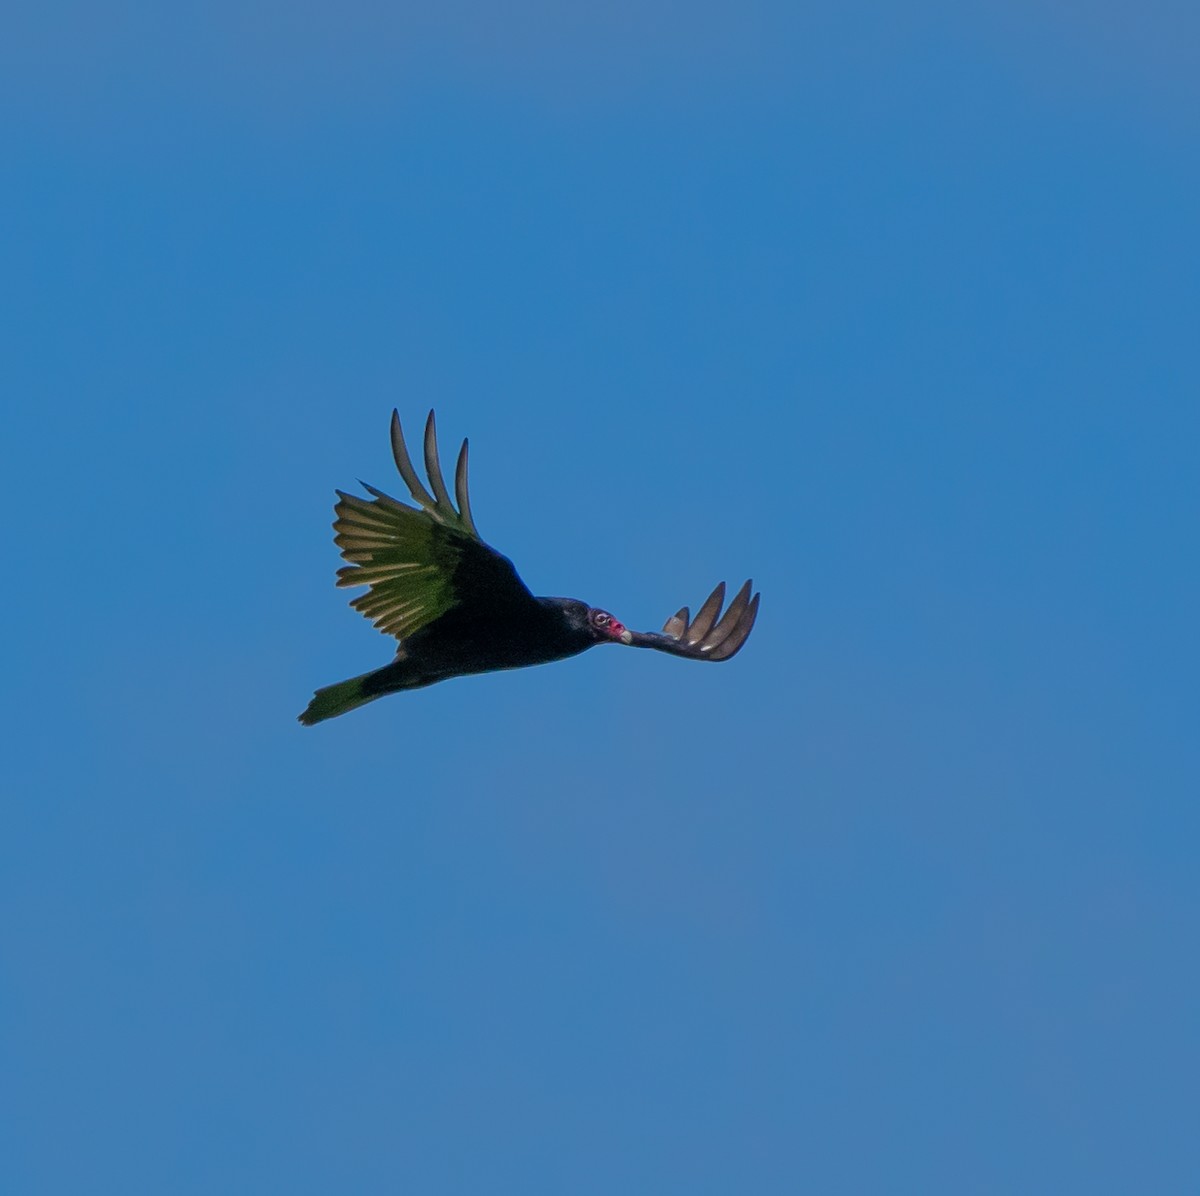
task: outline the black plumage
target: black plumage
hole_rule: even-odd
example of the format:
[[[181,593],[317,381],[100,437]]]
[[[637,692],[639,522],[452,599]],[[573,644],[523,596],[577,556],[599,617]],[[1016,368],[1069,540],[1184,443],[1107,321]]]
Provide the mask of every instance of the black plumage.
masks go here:
[[[416,506],[407,505],[364,483],[370,500],[338,491],[334,523],[335,541],[348,565],[338,571],[338,586],[368,586],[352,603],[382,631],[400,640],[395,660],[380,669],[317,691],[299,721],[308,725],[333,717],[389,693],[418,688],[455,676],[527,666],[567,658],[599,644],[616,643],[659,650],[699,660],[728,660],[741,648],[753,627],[760,599],[747,580],[722,615],[725,587],[720,583],[692,619],[686,607],[670,618],[661,633],[632,632],[606,612],[575,599],[535,597],[520,579],[511,561],[485,543],[478,534],[471,511],[467,480],[468,445],[464,439],[456,464],[452,501],[440,468],[433,411],[426,421],[423,449],[428,489],[412,465],[397,412],[392,415],[391,442],[397,468]]]

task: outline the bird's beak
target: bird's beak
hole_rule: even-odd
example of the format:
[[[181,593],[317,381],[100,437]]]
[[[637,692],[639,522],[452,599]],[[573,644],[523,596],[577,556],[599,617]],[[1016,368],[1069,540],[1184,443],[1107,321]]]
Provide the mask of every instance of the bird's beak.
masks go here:
[[[633,640],[633,633],[627,628],[622,630],[619,637],[620,642],[627,645],[631,644]]]

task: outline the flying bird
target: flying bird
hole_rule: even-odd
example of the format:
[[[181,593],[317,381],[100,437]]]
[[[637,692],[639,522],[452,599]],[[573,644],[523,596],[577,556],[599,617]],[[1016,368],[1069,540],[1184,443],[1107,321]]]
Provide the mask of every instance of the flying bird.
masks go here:
[[[428,489],[412,465],[397,411],[393,411],[390,432],[394,461],[415,505],[408,505],[363,482],[370,500],[336,490],[334,539],[348,565],[338,570],[338,587],[368,586],[368,590],[350,602],[382,632],[400,641],[395,660],[379,669],[317,691],[298,721],[311,726],[391,693],[423,687],[456,676],[528,666],[567,658],[604,643],[654,649],[699,661],[724,661],[738,653],[754,625],[760,598],[747,580],[722,614],[726,586],[720,582],[692,619],[686,606],[668,619],[661,633],[631,631],[608,612],[576,599],[534,596],[519,577],[511,561],[484,542],[477,531],[471,509],[467,481],[468,443],[465,439],[457,458],[452,501],[440,466],[433,411],[426,421],[423,449]]]

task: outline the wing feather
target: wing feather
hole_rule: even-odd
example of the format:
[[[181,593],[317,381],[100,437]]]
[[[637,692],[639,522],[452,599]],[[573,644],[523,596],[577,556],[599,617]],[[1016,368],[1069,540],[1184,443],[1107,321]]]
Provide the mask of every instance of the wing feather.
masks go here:
[[[369,586],[367,592],[351,600],[351,604],[385,633],[403,639],[456,607],[476,607],[481,614],[505,612],[535,601],[509,560],[480,539],[468,502],[466,441],[459,453],[455,473],[456,510],[438,460],[435,418],[431,410],[425,426],[424,463],[429,481],[428,490],[413,467],[397,412],[393,412],[390,430],[393,458],[416,508],[364,482],[371,499],[337,490],[333,538],[347,564],[336,572],[338,587]]]
[[[684,640],[688,647],[695,647],[701,643],[712,627],[724,601],[725,583],[721,581],[705,601],[687,630]]]
[[[467,475],[468,465],[468,440],[464,438],[457,460],[455,472],[455,488],[460,517],[471,535],[478,537],[470,506]]]
[[[434,412],[431,409],[426,424],[424,442],[424,457],[426,469],[438,509],[454,512],[454,506],[447,491],[438,455]]]
[[[708,634],[706,640],[714,652],[735,630],[750,601],[751,582],[747,581],[739,590],[721,618]]]
[[[424,486],[412,465],[404,439],[398,411],[394,409],[390,429],[391,444],[395,461],[399,472],[419,506],[427,510],[435,505],[434,500]],[[374,488],[368,487],[374,493]]]
[[[631,632],[631,646],[655,649],[696,660],[721,661],[729,659],[741,649],[754,626],[759,606],[759,597],[757,593],[751,598],[752,582],[747,580],[718,619],[725,594],[724,582],[716,586],[692,620],[688,607],[683,607],[667,621],[662,632]]]

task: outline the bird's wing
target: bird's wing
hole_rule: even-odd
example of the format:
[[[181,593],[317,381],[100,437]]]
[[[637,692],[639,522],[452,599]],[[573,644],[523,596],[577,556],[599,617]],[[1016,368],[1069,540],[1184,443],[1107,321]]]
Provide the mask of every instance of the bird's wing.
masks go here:
[[[391,442],[396,464],[416,506],[407,505],[362,482],[372,500],[337,491],[335,541],[348,565],[338,570],[338,587],[369,586],[369,590],[350,602],[381,631],[402,640],[456,606],[507,613],[536,601],[509,560],[480,539],[471,513],[467,483],[467,441],[463,442],[457,461],[454,480],[457,510],[447,490],[438,456],[434,415],[431,410],[425,426],[424,461],[432,494],[414,470],[404,439],[397,411],[392,413]]]
[[[755,622],[759,605],[759,594],[751,595],[752,583],[748,579],[737,593],[724,613],[720,614],[725,594],[725,583],[720,583],[701,606],[694,619],[690,617],[688,608],[684,607],[667,621],[661,633],[645,632],[631,632],[630,645],[638,647],[650,648],[697,660],[722,661],[733,657],[744,644]]]

